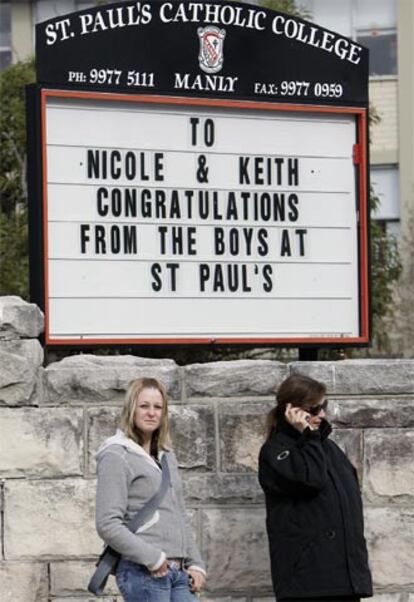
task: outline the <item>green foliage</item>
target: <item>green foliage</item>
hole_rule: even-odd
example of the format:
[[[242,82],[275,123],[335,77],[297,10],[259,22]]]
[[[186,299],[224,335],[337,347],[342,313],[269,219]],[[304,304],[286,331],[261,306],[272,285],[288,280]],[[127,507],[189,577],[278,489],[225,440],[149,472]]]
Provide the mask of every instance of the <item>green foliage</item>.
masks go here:
[[[295,3],[295,0],[261,0],[259,4],[263,7],[271,9],[284,13],[296,16],[305,19],[309,18],[310,16],[307,12],[302,9],[298,9]]]
[[[387,341],[381,333],[382,320],[387,317],[392,315],[394,306],[394,288],[401,274],[402,267],[399,249],[398,242],[394,236],[387,235],[381,223],[375,219],[371,219],[371,227],[370,231],[371,241],[371,275],[372,291],[371,289],[373,329],[377,344],[380,348],[385,345]],[[380,203],[379,199],[371,188],[370,198],[371,218],[375,218],[375,213]]]
[[[12,66],[0,73],[0,101],[1,105],[0,120],[0,282],[0,295],[17,295],[28,298],[27,204],[26,175],[26,126],[25,103],[25,85],[35,80],[34,61],[31,59]]]
[[[1,210],[7,214],[13,213],[18,206],[25,203],[27,197],[24,179],[25,175],[24,170],[25,165],[26,149],[25,85],[35,81],[34,64],[33,59],[11,66],[0,73],[0,96],[2,109],[0,115],[0,163],[1,167],[0,176]]]
[[[1,268],[0,289],[0,295],[17,295],[28,300],[28,260],[27,243],[28,239],[27,226],[27,212],[22,210],[8,216],[4,213],[0,211],[0,264]]]
[[[371,305],[373,332],[376,346],[380,349],[387,346],[387,337],[382,333],[386,330],[381,326],[384,318],[392,316],[394,308],[394,289],[401,275],[402,267],[398,242],[395,237],[387,234],[381,222],[375,219],[377,211],[380,205],[380,200],[371,186],[369,200],[371,221],[370,226],[371,277]],[[369,115],[370,135],[372,127],[380,122],[380,117],[376,109],[371,104]]]

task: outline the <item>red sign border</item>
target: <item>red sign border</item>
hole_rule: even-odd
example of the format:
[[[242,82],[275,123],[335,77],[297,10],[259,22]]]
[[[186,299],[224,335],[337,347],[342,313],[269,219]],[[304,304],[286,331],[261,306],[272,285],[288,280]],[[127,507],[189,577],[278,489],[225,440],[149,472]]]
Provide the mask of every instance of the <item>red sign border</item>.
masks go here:
[[[41,91],[41,132],[43,195],[43,234],[45,341],[47,345],[77,346],[92,345],[106,346],[145,345],[206,345],[210,344],[300,346],[331,346],[368,345],[370,341],[369,333],[370,327],[369,300],[368,197],[367,177],[368,149],[367,132],[368,110],[364,107],[348,107],[317,105],[286,104],[266,102],[235,100],[146,95],[137,95],[101,92],[84,92],[72,90],[43,89]],[[251,110],[355,115],[357,122],[357,143],[354,149],[354,162],[358,171],[358,183],[357,192],[359,216],[359,309],[360,337],[323,337],[255,338],[213,338],[209,337],[195,338],[191,337],[175,338],[124,338],[120,339],[88,338],[51,338],[49,328],[48,252],[47,225],[48,208],[47,185],[46,122],[46,100],[51,97],[118,101],[148,104],[182,105],[202,107],[218,107]]]

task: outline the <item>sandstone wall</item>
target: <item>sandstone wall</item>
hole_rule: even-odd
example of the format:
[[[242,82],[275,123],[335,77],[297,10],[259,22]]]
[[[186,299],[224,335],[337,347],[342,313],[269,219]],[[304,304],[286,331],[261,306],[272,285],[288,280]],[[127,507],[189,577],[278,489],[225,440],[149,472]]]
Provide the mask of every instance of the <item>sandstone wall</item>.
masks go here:
[[[173,440],[183,472],[188,509],[209,571],[208,589],[203,602],[272,602],[262,494],[256,479],[257,454],[261,444],[265,413],[272,407],[275,387],[291,372],[302,371],[327,382],[335,439],[358,466],[365,502],[366,528],[376,589],[375,602],[414,602],[414,360],[347,360],[338,362],[290,363],[248,360],[179,366],[173,361],[131,357],[76,355],[43,367],[43,351],[36,337],[42,330],[42,317],[38,309],[15,298],[1,298],[0,303],[0,495],[1,524],[0,595],[2,602],[85,602],[93,599],[85,589],[101,544],[94,530],[95,452],[101,441],[114,432],[126,386],[131,379],[147,374],[161,379],[167,386],[171,401]],[[113,581],[101,601],[121,601]]]

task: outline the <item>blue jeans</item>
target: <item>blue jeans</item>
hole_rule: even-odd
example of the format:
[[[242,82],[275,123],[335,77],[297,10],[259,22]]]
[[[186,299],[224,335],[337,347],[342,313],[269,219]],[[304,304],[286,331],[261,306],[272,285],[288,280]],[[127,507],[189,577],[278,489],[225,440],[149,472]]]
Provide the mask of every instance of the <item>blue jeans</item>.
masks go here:
[[[192,593],[189,587],[189,578],[185,571],[170,567],[168,569],[168,574],[164,577],[153,577],[147,568],[143,566],[127,560],[121,559],[116,570],[116,578],[117,584],[125,602],[191,602],[198,601],[197,597]]]

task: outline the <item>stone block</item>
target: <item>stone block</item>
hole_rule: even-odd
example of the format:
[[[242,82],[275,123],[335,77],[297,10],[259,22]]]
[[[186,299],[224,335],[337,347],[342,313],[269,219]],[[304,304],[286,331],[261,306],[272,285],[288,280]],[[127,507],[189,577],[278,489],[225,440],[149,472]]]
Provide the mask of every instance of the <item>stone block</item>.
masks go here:
[[[177,456],[180,468],[210,470],[214,469],[216,461],[214,408],[206,405],[176,405],[170,407],[170,411],[172,444]]]
[[[288,367],[285,363],[269,360],[237,360],[225,362],[214,362],[202,364],[195,364],[185,367],[186,391],[187,397],[219,397],[266,396],[274,397],[277,387],[288,374]]]
[[[264,509],[260,508],[245,507],[240,508],[206,509],[202,511],[203,553],[210,579],[207,579],[207,590],[212,593],[223,591],[232,592],[232,595],[246,591],[265,592],[271,590],[267,536],[265,530],[265,516]]]
[[[219,405],[219,433],[221,468],[222,472],[257,472],[259,451],[265,440],[265,429],[266,417],[271,408],[275,406],[273,401],[268,403],[244,403],[236,405],[229,403]]]
[[[130,356],[97,356],[84,354],[86,355],[71,356],[49,365],[45,371],[45,395],[47,400],[52,403],[79,402],[109,402],[122,404],[128,384],[134,379],[146,376],[156,378],[163,382],[170,396],[175,399],[179,399],[181,395],[181,388],[179,368],[173,360],[163,359],[162,360]]]
[[[19,297],[13,296],[0,297],[0,339],[36,338],[44,331],[44,318],[43,314],[37,305],[25,301]]]
[[[184,492],[187,503],[192,504],[212,504],[245,503],[262,503],[264,499],[256,474],[207,474],[209,473],[183,474]]]
[[[50,584],[51,594],[55,596],[65,596],[86,594],[90,596],[87,590],[87,586],[95,568],[95,562],[89,561],[66,561],[62,562],[52,562],[50,565]],[[114,577],[110,576],[105,588],[105,595],[115,595],[119,594]]]
[[[382,394],[392,395],[397,394],[409,394],[414,392],[414,360],[360,359],[362,360],[348,360],[335,362],[335,394],[371,395]]]
[[[0,589],[2,602],[48,602],[48,587],[47,564],[38,563],[6,562],[0,560]]]
[[[72,478],[47,480],[6,481],[4,495],[4,539],[5,559],[10,560],[37,560],[80,559],[100,554],[102,547],[102,543],[95,531],[94,509],[95,505],[95,482]]]
[[[405,428],[414,426],[414,398],[390,398],[388,397],[380,398],[342,399],[329,402],[329,418],[335,425],[345,427],[373,428],[378,427],[403,427]]]
[[[26,405],[34,405],[38,403],[41,393],[41,383],[43,355],[43,350],[39,342],[34,340],[0,341],[0,405],[4,404],[9,406]]]
[[[87,448],[88,468],[88,474],[93,476],[96,472],[96,453],[105,440],[115,434],[116,430],[119,426],[121,414],[121,403],[118,407],[101,407],[89,409],[87,414],[88,432],[88,444]]]
[[[300,372],[325,383],[327,387],[328,394],[350,394],[354,395],[367,394],[402,394],[414,392],[414,360],[358,359],[354,360],[343,360],[332,362],[294,362],[289,365],[291,373]]]
[[[377,593],[369,600],[372,600],[372,602],[408,602],[408,599],[406,599],[406,595],[402,593]]]
[[[406,429],[369,429],[364,432],[365,446],[364,494],[368,500],[375,501],[376,498],[386,496],[393,499],[388,501],[414,502],[414,430]]]
[[[413,508],[391,507],[365,507],[365,532],[369,547],[371,568],[373,573],[374,583],[377,588],[386,587],[392,591],[401,591],[401,587],[414,587],[413,556],[414,526],[414,512]]]
[[[357,470],[360,482],[362,482],[363,470],[363,438],[361,430],[351,429],[334,429],[331,435],[331,439],[340,447]]]
[[[325,384],[327,388],[327,393],[332,394],[335,390],[335,380],[334,376],[335,364],[338,362],[312,361],[296,361],[289,364],[290,374],[302,374],[310,377]]]
[[[49,477],[67,475],[81,475],[83,468],[83,413],[81,409],[70,409],[54,408],[52,412],[48,409],[31,408],[4,409],[0,411],[0,430],[2,434],[0,440],[0,476],[6,477],[37,476]]]

